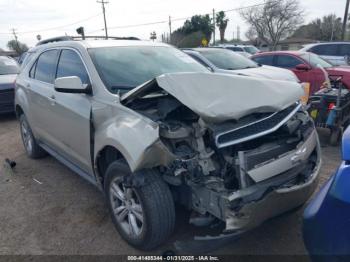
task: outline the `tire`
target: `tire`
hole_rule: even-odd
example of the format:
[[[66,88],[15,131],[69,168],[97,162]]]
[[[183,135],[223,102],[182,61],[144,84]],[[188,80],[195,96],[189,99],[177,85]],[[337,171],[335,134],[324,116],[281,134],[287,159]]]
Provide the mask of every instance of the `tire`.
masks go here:
[[[105,178],[104,189],[108,207],[112,217],[112,220],[119,234],[132,246],[143,250],[151,250],[158,246],[168,239],[174,230],[175,220],[175,210],[173,198],[168,185],[162,180],[157,172],[152,170],[145,170],[139,175],[143,176],[144,180],[139,186],[129,187],[125,187],[126,178],[130,178],[131,172],[125,161],[114,161],[107,169]]]
[[[331,134],[329,140],[329,142],[331,146],[338,146],[340,141],[342,137],[342,128],[336,127],[337,128],[331,129]]]
[[[38,145],[34,136],[27,120],[24,114],[22,114],[19,119],[20,121],[20,130],[23,144],[27,154],[30,158],[37,159],[42,158],[47,155],[47,152]]]

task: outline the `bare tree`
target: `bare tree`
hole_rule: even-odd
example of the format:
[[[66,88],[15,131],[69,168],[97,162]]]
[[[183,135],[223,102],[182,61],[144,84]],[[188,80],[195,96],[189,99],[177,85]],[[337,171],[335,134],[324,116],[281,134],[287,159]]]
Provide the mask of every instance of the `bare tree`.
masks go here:
[[[250,26],[248,30],[245,33],[245,37],[252,43],[256,42],[257,38],[257,36],[258,36],[256,31],[254,27]]]
[[[245,21],[253,28],[254,28],[259,38],[268,44],[272,50],[275,50],[277,45],[281,38],[284,38],[291,34],[303,21],[303,15],[304,13],[299,4],[299,0],[267,0],[264,6],[257,6],[246,9],[242,9],[240,14]]]

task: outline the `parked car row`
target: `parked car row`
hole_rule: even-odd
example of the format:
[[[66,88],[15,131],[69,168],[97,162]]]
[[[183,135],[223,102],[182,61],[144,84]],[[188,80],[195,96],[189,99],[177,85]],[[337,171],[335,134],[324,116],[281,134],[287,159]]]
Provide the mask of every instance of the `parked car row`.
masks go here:
[[[0,114],[14,112],[14,99],[15,81],[16,77],[19,72],[19,67],[16,61],[10,57],[4,56],[0,56]]]

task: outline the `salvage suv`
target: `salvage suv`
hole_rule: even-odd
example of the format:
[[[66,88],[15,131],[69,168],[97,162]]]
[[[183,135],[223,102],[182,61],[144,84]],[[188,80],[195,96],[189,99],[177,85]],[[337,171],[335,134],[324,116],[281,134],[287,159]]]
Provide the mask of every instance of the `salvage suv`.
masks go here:
[[[165,44],[142,41],[120,40],[83,40],[66,39],[53,43],[46,43],[31,49],[16,83],[15,105],[25,149],[30,158],[45,157],[46,151],[103,191],[113,222],[121,236],[132,246],[142,249],[152,249],[164,242],[172,233],[175,225],[175,202],[184,206],[193,212],[191,221],[198,225],[223,224],[223,235],[245,231],[258,225],[269,218],[302,205],[314,191],[320,168],[320,148],[314,124],[300,103],[299,98],[303,93],[301,86],[293,82],[212,73],[183,52]]]

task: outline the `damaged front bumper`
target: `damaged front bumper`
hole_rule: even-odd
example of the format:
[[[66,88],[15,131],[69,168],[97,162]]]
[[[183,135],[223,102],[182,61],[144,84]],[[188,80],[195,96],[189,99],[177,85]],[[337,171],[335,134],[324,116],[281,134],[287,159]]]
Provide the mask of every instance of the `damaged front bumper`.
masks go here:
[[[265,197],[260,200],[249,203],[244,206],[237,212],[231,210],[227,212],[225,232],[230,232],[238,230],[243,231],[250,229],[257,226],[266,220],[303,205],[309,198],[317,187],[318,180],[321,164],[321,159],[317,165],[314,171],[310,176],[310,180],[303,184],[290,187],[276,189],[268,193]]]
[[[274,161],[267,162],[262,165],[250,170],[244,170],[245,179],[256,181],[238,190],[224,193],[213,190],[209,183],[204,187],[193,187],[194,191],[192,196],[195,210],[203,215],[207,212],[218,218],[226,224],[224,233],[232,233],[245,231],[257,226],[266,220],[302,205],[309,198],[316,188],[321,165],[320,143],[315,129],[313,129],[306,140],[298,145],[295,149],[281,156]],[[205,207],[196,203],[208,203]],[[259,173],[264,179],[257,179]],[[310,168],[310,160],[313,164]]]
[[[293,178],[296,174],[302,170],[302,166],[293,168],[281,175],[256,185],[242,189],[233,193],[227,197],[227,203],[225,215],[225,221],[226,225],[225,232],[240,231],[244,231],[254,227],[262,223],[268,219],[300,206],[305,203],[312,194],[317,186],[321,166],[320,145],[315,129],[305,143],[284,158],[288,158],[291,164],[297,160],[301,162],[310,156],[310,154],[314,151],[317,157],[316,164],[312,171],[304,182],[295,184],[282,182]],[[238,209],[230,209],[230,205],[245,198],[252,199]],[[283,168],[289,163],[282,159]],[[273,168],[270,172],[275,172],[277,168]],[[261,197],[253,197],[258,195],[261,194]]]

